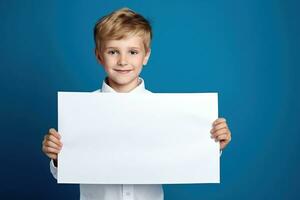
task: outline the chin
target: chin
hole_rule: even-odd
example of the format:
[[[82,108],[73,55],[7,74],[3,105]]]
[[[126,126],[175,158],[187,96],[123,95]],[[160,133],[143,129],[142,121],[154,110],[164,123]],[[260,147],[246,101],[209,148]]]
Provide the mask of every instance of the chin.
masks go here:
[[[119,85],[126,85],[132,82],[138,78],[139,77],[126,77],[122,78],[116,78],[112,79],[113,81],[114,82]]]

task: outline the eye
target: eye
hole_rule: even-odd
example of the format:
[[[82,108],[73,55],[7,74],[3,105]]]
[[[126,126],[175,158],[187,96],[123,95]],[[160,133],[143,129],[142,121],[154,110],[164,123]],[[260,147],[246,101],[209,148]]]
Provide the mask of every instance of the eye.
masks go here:
[[[134,50],[131,50],[130,53],[131,55],[135,55],[138,54],[138,51]]]
[[[118,51],[116,50],[109,50],[107,53],[111,55],[114,55],[118,53]]]

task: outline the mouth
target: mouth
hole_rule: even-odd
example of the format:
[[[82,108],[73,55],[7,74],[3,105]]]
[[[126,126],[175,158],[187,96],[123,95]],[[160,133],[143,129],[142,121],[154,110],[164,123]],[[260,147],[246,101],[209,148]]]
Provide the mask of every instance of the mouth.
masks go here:
[[[133,70],[122,70],[114,69],[115,71],[121,74],[126,74],[131,72]]]

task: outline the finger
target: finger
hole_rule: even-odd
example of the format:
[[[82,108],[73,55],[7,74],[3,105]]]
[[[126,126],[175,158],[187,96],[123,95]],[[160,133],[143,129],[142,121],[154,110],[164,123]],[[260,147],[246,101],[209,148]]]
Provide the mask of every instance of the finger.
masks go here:
[[[46,136],[45,134],[43,141],[42,140],[42,144],[43,146],[46,140]]]
[[[220,135],[224,134],[228,134],[228,129],[226,128],[222,128],[224,129],[221,129],[213,133],[212,132],[212,137],[216,138],[217,137]]]
[[[228,135],[224,134],[217,136],[216,139],[218,141],[227,141],[228,139]]]
[[[44,145],[44,144],[48,139],[49,134],[48,134],[44,135],[44,136],[42,144]]]
[[[49,147],[55,148],[56,149],[61,150],[62,146],[61,145],[57,145],[57,144],[53,142],[48,140],[49,141],[45,142],[44,146]]]
[[[230,143],[231,139],[231,134],[230,132],[228,136],[227,134],[227,139],[223,140],[220,140],[220,149],[222,150]]]
[[[226,122],[226,119],[224,118],[220,118],[216,119],[213,123],[213,125],[216,125],[222,122]]]
[[[59,150],[48,146],[44,146],[43,145],[42,150],[45,154],[53,153],[57,154],[61,151]]]
[[[223,122],[218,124],[212,128],[212,132],[214,132],[218,130],[223,128],[227,128],[228,127],[226,123],[227,122]]]
[[[48,139],[47,137],[46,142],[49,141],[50,141],[60,146],[62,146],[62,144],[60,140],[54,136],[52,135],[48,135]]]
[[[49,129],[49,134],[50,134],[54,136],[59,139],[61,139],[61,137],[59,133],[53,128]]]
[[[51,147],[45,146],[44,145],[43,150],[46,154],[50,153],[54,153],[57,154],[61,151],[59,150]]]

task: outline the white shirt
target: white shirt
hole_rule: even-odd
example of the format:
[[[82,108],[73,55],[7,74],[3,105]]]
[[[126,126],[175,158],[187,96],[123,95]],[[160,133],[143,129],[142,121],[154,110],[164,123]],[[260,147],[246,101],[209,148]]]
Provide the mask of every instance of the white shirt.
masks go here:
[[[112,185],[100,184],[80,184],[80,200],[163,200],[164,196],[162,186],[157,184],[149,185],[140,184],[138,185],[122,185],[116,184]],[[144,80],[141,78],[139,78],[140,84],[129,93],[152,93],[145,89]],[[104,79],[102,86],[102,88],[94,92],[117,92],[107,84]],[[55,179],[57,177],[57,169],[54,165],[53,161],[51,159],[50,166],[50,170]]]

